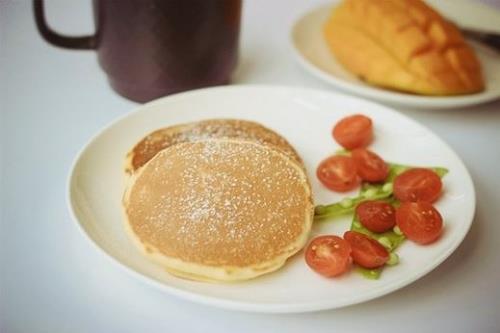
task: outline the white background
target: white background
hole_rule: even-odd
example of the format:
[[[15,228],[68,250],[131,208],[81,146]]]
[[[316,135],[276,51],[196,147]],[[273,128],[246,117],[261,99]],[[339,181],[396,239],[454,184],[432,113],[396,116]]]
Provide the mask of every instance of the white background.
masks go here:
[[[453,255],[430,274],[402,290],[370,302],[333,311],[287,315],[266,315],[232,312],[195,304],[169,296],[130,277],[95,250],[80,235],[66,208],[66,179],[73,157],[90,137],[113,119],[130,111],[135,105],[112,92],[98,66],[94,52],[57,49],[44,42],[35,31],[30,1],[0,0],[0,218],[0,333],[27,332],[271,332],[498,332],[500,328],[500,197],[498,193],[500,186],[500,101],[476,107],[454,110],[414,110],[399,108],[401,112],[425,124],[443,138],[462,157],[474,180],[478,197],[476,217],[470,232],[463,243]],[[288,48],[288,28],[295,17],[323,1],[247,0],[244,6],[240,64],[234,78],[235,83],[269,83],[332,89],[306,74],[294,63]],[[69,34],[91,33],[92,29],[90,1],[52,1],[47,4],[48,18],[54,28]],[[305,130],[297,123],[297,131]]]

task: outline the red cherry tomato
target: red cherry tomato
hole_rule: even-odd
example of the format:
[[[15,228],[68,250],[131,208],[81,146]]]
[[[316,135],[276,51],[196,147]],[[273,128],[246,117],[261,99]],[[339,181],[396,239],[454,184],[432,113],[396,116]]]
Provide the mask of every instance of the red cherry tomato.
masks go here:
[[[404,202],[409,201],[413,202],[420,201],[424,201],[432,203],[438,199],[441,193],[442,187],[442,183],[440,178],[436,173],[431,170],[422,168],[415,168],[406,171],[396,177],[394,181],[393,188],[394,194],[397,199]]]
[[[314,238],[307,247],[305,255],[306,262],[308,266],[321,275],[328,277],[332,277],[340,275],[348,270],[352,261],[350,256],[351,250],[349,243],[340,237],[332,235],[327,235]]]
[[[349,150],[367,146],[371,142],[373,135],[372,120],[364,115],[358,114],[348,116],[342,119],[334,126],[332,134],[334,138],[340,145]]]
[[[389,172],[389,167],[380,156],[369,150],[363,148],[359,148],[352,151],[351,155],[355,163],[358,174],[363,180],[370,182],[380,182],[386,179]]]
[[[332,190],[340,192],[344,192],[352,190],[360,184],[360,179],[357,174],[355,164],[351,157],[347,156],[339,156],[335,155],[328,158],[321,162],[317,169],[317,177],[325,186]]]
[[[373,232],[380,233],[387,231],[391,229],[395,226],[396,222],[395,217],[395,211],[394,207],[390,204],[386,202],[380,201],[366,201],[359,204],[356,208],[356,214],[360,222],[364,226],[369,230]]]
[[[352,250],[351,255],[355,263],[365,268],[371,269],[383,266],[389,259],[389,252],[377,241],[361,233],[353,231],[347,231],[344,235],[344,239],[350,244]]]
[[[439,238],[442,232],[443,224],[442,218],[439,212],[428,202],[404,202],[396,211],[396,222],[402,233],[409,239],[420,244],[428,244],[433,242]]]

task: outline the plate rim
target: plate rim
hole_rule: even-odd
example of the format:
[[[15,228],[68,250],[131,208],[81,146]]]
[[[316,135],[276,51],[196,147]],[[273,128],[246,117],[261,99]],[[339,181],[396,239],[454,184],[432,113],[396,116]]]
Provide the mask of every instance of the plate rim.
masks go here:
[[[469,232],[474,220],[476,208],[476,192],[472,178],[466,166],[456,152],[442,139],[427,127],[420,123],[388,106],[373,101],[339,92],[332,92],[327,90],[281,85],[255,84],[219,86],[193,90],[166,96],[141,105],[136,106],[130,111],[116,118],[101,128],[85,142],[73,159],[66,181],[66,205],[72,219],[83,236],[95,249],[114,265],[132,276],[148,285],[159,289],[180,299],[185,299],[193,302],[230,310],[260,313],[301,313],[335,309],[361,303],[381,297],[407,286],[426,275],[446,260],[458,247]],[[225,299],[180,289],[169,285],[136,270],[122,262],[106,251],[86,230],[75,211],[72,194],[76,176],[75,172],[81,159],[87,151],[97,140],[100,136],[125,119],[146,111],[150,108],[162,104],[173,99],[189,97],[193,95],[223,91],[226,90],[261,90],[281,92],[285,91],[298,93],[325,95],[338,95],[345,98],[381,108],[385,111],[405,118],[414,125],[424,128],[428,133],[444,145],[462,166],[467,176],[467,186],[471,188],[472,203],[470,215],[467,219],[468,223],[463,232],[441,255],[437,257],[424,269],[413,275],[394,284],[377,288],[372,291],[363,293],[361,297],[345,299],[341,301],[303,302],[297,304],[248,302]]]
[[[320,68],[310,61],[302,53],[295,40],[296,31],[302,21],[305,17],[317,12],[324,11],[328,11],[338,4],[338,0],[334,3],[317,5],[295,16],[288,28],[288,48],[292,50],[293,57],[303,70],[307,73],[341,92],[357,97],[366,98],[379,103],[390,103],[396,106],[413,107],[422,110],[464,108],[469,106],[478,105],[494,101],[500,99],[500,89],[496,92],[481,92],[473,94],[452,96],[433,96],[413,95],[372,86],[361,81],[361,85],[357,85],[336,76]]]

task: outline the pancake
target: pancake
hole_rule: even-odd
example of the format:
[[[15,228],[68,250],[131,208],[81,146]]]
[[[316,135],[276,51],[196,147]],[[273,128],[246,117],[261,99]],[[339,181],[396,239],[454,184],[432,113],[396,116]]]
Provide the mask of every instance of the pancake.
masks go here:
[[[185,142],[190,142],[215,138],[220,138],[246,140],[257,142],[264,145],[269,145],[281,151],[302,165],[302,160],[293,147],[281,136],[275,132],[255,122],[243,120],[227,119],[211,119],[163,128],[152,132],[135,145],[127,155],[125,170],[129,174],[134,172],[146,163],[160,151],[172,145]]]
[[[305,245],[311,228],[314,209],[306,174],[298,163],[279,150],[250,141],[227,139],[212,139],[202,141],[179,143],[160,151],[131,177],[123,200],[128,232],[143,253],[175,275],[196,280],[209,281],[228,281],[247,280],[278,269],[294,254]]]

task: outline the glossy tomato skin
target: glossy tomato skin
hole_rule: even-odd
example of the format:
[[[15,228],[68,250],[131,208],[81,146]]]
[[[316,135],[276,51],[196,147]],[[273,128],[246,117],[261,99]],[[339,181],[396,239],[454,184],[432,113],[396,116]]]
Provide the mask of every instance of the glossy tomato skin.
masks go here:
[[[355,263],[365,268],[372,269],[383,266],[389,259],[389,252],[377,241],[361,233],[354,231],[346,231],[343,238],[350,244],[352,250],[351,255]]]
[[[381,157],[375,153],[367,149],[363,148],[360,148],[353,150],[351,155],[355,163],[358,174],[363,180],[370,182],[379,182],[383,181],[387,178],[389,171],[389,167]]]
[[[433,170],[422,168],[413,168],[402,173],[395,178],[393,185],[394,194],[397,199],[403,202],[409,202],[425,201],[431,203],[435,202],[441,194],[442,188],[442,182],[439,176]]]
[[[373,135],[373,130],[372,121],[370,118],[360,114],[356,114],[354,115],[348,116],[340,120],[334,127],[332,133],[334,139],[342,146],[347,149],[351,150],[353,149],[367,146],[372,141]]]
[[[404,202],[396,209],[396,223],[403,234],[409,239],[421,245],[429,244],[437,240],[441,235],[443,227],[443,220],[441,215],[438,210],[433,207],[429,202]]]
[[[342,274],[348,270],[352,261],[350,254],[351,254],[351,248],[349,243],[340,237],[333,235],[324,235],[313,239],[306,248],[305,257],[307,265],[316,272],[327,277],[334,277]]]
[[[355,189],[360,183],[360,179],[356,171],[356,168],[354,162],[351,157],[347,156],[334,155],[329,157],[321,162],[318,167],[316,174],[321,183],[331,190],[339,192],[345,192]]]
[[[355,211],[358,218],[362,225],[372,232],[381,233],[390,230],[395,226],[396,222],[395,215],[395,211],[394,207],[390,204],[386,202],[382,201],[364,201],[357,206]]]

